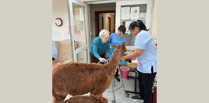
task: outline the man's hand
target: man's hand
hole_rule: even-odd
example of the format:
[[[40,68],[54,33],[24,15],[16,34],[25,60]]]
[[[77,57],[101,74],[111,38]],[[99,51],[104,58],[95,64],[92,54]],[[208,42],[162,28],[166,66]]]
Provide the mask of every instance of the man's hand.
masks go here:
[[[105,59],[100,57],[99,59],[101,62],[105,62],[106,60]]]

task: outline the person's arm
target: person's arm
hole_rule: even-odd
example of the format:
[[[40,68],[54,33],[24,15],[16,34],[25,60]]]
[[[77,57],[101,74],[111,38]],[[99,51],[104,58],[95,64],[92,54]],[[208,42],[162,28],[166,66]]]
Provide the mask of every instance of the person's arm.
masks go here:
[[[112,39],[113,33],[109,36],[110,45],[112,43]]]
[[[141,34],[139,36],[139,34],[136,36],[134,48],[135,48],[134,51],[135,52],[129,53],[125,56],[122,57],[121,60],[129,59],[134,58],[140,56],[143,52],[145,48],[146,50],[146,44],[148,40],[148,39],[145,33]]]
[[[53,58],[56,59],[57,57],[57,51],[56,46],[53,40],[52,41],[52,60]]]
[[[97,40],[93,40],[92,45],[93,50],[92,48],[93,52],[93,55],[99,60],[103,62],[105,62],[105,59],[101,57],[100,56],[98,53],[98,44]]]
[[[110,47],[110,42],[108,42],[106,48],[111,55],[113,52],[111,48]]]
[[[127,55],[122,57],[121,60],[122,61],[126,60],[124,59],[129,59],[134,58],[139,56],[143,53],[144,49],[134,49],[134,52],[128,53],[127,54]]]
[[[98,47],[97,43],[94,42],[93,45],[93,54],[98,60],[100,57],[100,55],[98,53]]]

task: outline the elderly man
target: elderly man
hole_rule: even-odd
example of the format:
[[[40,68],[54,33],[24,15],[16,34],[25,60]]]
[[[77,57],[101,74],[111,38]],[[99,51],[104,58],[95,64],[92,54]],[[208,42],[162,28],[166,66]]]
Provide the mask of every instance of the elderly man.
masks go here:
[[[94,63],[98,63],[100,61],[104,62],[105,60],[105,49],[107,49],[110,54],[111,52],[111,55],[113,51],[112,50],[110,47],[110,41],[108,41],[109,37],[109,31],[105,29],[104,29],[100,31],[99,36],[94,38],[91,45],[90,54],[91,62]]]

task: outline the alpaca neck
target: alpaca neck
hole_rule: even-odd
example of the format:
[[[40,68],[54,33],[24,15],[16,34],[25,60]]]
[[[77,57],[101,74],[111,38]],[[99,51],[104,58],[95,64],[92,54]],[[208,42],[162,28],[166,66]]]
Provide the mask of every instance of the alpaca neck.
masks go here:
[[[107,65],[107,69],[106,69],[109,75],[114,75],[119,64],[119,62],[122,56],[122,53],[116,50],[115,49],[110,59],[108,64]]]

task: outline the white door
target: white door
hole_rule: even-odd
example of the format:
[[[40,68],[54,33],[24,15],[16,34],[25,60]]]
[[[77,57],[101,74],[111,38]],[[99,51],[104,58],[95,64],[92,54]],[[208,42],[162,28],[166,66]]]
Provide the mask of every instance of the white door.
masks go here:
[[[90,46],[89,41],[89,29],[87,25],[88,25],[88,15],[87,4],[84,3],[78,0],[67,0],[68,2],[68,13],[70,29],[71,42],[72,46],[72,51],[73,61],[76,62],[89,63],[90,61],[89,50]]]
[[[142,20],[145,24],[147,28],[147,29],[151,29],[152,15],[153,0],[131,0],[129,1],[120,1],[116,2],[116,27],[114,28],[118,28],[120,25],[124,25],[126,26],[126,30],[128,30],[128,28],[127,24],[128,24],[134,21],[138,20]],[[134,50],[134,46],[135,36],[133,35],[128,34],[130,33],[125,33],[124,36],[125,36],[127,41],[127,45],[126,47],[128,51],[130,51]],[[133,16],[131,14],[132,11],[130,11],[135,9],[133,8],[139,8],[135,10],[139,10],[139,11],[136,17],[138,18],[133,18]],[[149,33],[151,33],[151,30],[149,30]],[[124,17],[125,15],[125,19]]]

